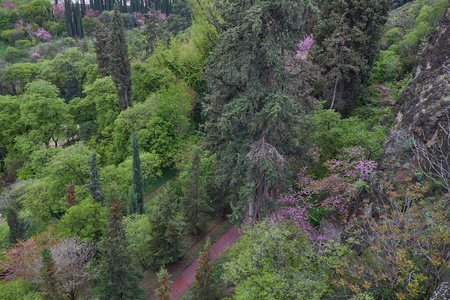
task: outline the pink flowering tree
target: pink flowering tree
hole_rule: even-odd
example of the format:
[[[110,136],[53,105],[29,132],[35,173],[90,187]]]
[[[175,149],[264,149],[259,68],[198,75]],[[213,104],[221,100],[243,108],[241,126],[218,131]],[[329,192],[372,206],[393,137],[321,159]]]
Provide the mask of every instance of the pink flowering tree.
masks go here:
[[[57,19],[62,20],[64,19],[65,15],[65,6],[63,0],[62,2],[58,2],[54,7],[53,12],[53,14]]]
[[[48,41],[52,39],[52,35],[45,30],[44,28],[40,28],[35,31],[33,31],[31,23],[27,23],[25,26],[23,20],[21,19],[16,22],[15,27],[16,25],[16,30],[20,31],[24,31],[30,35],[31,36],[35,37],[44,41]]]
[[[311,48],[314,41],[313,36],[311,35],[309,36],[308,36],[303,40],[298,43],[298,47],[299,49],[297,52],[297,57],[301,58],[302,59],[306,59],[306,55],[307,56],[309,51]]]
[[[3,3],[2,2],[1,7],[6,8],[8,8],[12,10],[20,8],[19,7],[19,6],[15,4],[8,1],[7,1]]]
[[[306,173],[307,169],[303,168],[299,173],[295,188],[291,186],[288,192],[280,196],[277,202],[278,207],[276,215],[276,220],[290,220],[298,224],[300,230],[305,231],[310,239],[317,239],[317,233],[315,228],[311,225],[311,221],[314,221],[313,215],[317,215],[319,210],[332,211],[337,213],[343,218],[347,218],[356,197],[369,179],[377,164],[373,161],[366,158],[362,147],[344,149],[341,156],[337,159],[330,160],[325,163],[328,173],[323,179],[314,179]],[[316,148],[312,152],[317,153]]]

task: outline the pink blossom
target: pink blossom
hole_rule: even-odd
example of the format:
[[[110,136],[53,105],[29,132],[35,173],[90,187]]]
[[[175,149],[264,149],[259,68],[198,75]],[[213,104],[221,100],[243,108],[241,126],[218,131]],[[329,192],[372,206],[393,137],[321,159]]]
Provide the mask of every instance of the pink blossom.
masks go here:
[[[15,4],[8,1],[6,2],[1,4],[2,7],[5,8],[14,9],[18,9],[19,7],[19,6]]]
[[[301,231],[305,231],[311,240],[318,240],[317,230],[311,226],[312,212],[324,209],[337,212],[344,218],[348,217],[350,211],[350,207],[363,186],[363,182],[368,181],[377,164],[373,161],[366,159],[362,147],[345,149],[338,158],[328,161],[324,164],[330,173],[322,179],[314,180],[306,171],[305,167],[298,173],[297,184],[295,188],[291,186],[288,192],[280,196],[277,202],[278,209],[275,218],[278,220],[289,220],[295,222]],[[318,197],[321,194],[324,198]]]
[[[303,41],[301,41],[297,44],[299,48],[299,49],[297,52],[297,56],[301,58],[301,59],[305,59],[314,41],[312,34],[311,36],[307,36]]]
[[[32,58],[36,60],[40,58],[40,53],[39,52],[35,52],[32,54]]]
[[[54,6],[54,8],[53,13],[55,17],[59,19],[63,19],[64,17],[65,7],[63,2],[58,2],[56,6]]]
[[[52,38],[51,34],[47,32],[44,28],[41,28],[37,30],[34,34],[35,36],[44,40],[45,41],[47,41],[51,39]]]

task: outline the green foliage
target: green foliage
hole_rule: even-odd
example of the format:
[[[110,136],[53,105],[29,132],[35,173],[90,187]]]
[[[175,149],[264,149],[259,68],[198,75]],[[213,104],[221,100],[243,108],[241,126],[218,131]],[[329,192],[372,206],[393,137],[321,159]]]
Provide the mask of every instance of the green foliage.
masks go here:
[[[139,143],[136,134],[133,134],[132,139],[132,182],[136,196],[137,210],[132,212],[133,213],[144,214],[143,197],[144,197],[143,192],[143,181],[142,174],[141,161],[139,153]]]
[[[104,204],[104,200],[103,193],[100,182],[100,178],[98,169],[97,164],[97,154],[93,152],[90,157],[88,161],[89,165],[89,175],[90,179],[89,188],[91,195],[96,203]]]
[[[319,21],[314,30],[314,41],[315,47],[314,60],[324,68],[325,86],[321,86],[318,92],[327,102],[327,107],[335,108],[347,118],[356,106],[356,100],[361,96],[359,86],[367,81],[370,69],[378,54],[383,25],[387,22],[390,0],[342,0],[336,1],[328,0],[321,3]]]
[[[4,59],[8,62],[10,63],[14,63],[19,61],[23,58],[27,57],[27,53],[20,49],[19,49],[12,47],[7,47],[6,51],[4,55]]]
[[[123,300],[127,299],[132,300],[142,299],[144,295],[143,291],[138,286],[138,280],[135,268],[131,263],[131,258],[127,249],[128,245],[120,212],[121,210],[120,204],[116,200],[112,200],[110,204],[108,216],[108,225],[105,236],[100,245],[101,261],[99,267],[98,284],[96,292],[99,299],[102,300],[122,299]]]
[[[73,98],[77,97],[81,97],[81,95],[79,83],[76,77],[76,71],[74,67],[70,64],[69,63],[65,76],[65,80],[66,80],[65,84],[66,88],[65,93],[65,103],[69,103]]]
[[[27,227],[26,229],[26,224],[23,219],[19,217],[18,210],[16,207],[10,206],[6,211],[6,219],[9,229],[9,242],[10,244],[14,244],[18,242],[18,240],[22,240],[26,237]]]
[[[284,223],[275,223],[270,220],[266,220],[245,229],[244,233],[230,249],[227,255],[227,262],[223,264],[224,272],[224,278],[235,285],[235,294],[232,299],[321,299],[328,290],[329,282],[332,275],[331,269],[337,263],[337,258],[346,252],[346,248],[338,245],[334,247],[325,246],[322,250],[326,253],[319,253],[315,247],[295,226]]]
[[[62,287],[58,280],[56,272],[57,272],[54,260],[53,260],[51,252],[49,248],[46,247],[41,250],[42,265],[41,269],[42,283],[42,295],[44,299],[49,300],[63,300],[62,291],[61,292]]]
[[[171,298],[170,291],[170,287],[172,283],[173,282],[169,280],[170,276],[166,268],[161,268],[157,275],[159,283],[161,284],[159,288],[155,290],[155,294],[156,294],[158,300],[170,300]]]
[[[209,240],[207,240],[204,251],[200,253],[198,260],[199,266],[196,270],[195,280],[192,286],[192,291],[194,296],[193,299],[200,300],[212,300],[219,299],[217,283],[216,283],[212,273],[212,267],[209,263],[211,259],[211,244]]]
[[[180,177],[180,182],[181,180],[183,194],[180,205],[187,232],[195,234],[206,229],[207,223],[209,217],[208,213],[213,211],[208,205],[204,178],[204,174],[202,174],[202,166],[199,151],[193,153],[193,155],[189,165],[187,165],[185,170]]]
[[[377,159],[381,157],[383,143],[385,139],[388,127],[380,125],[378,122],[371,123],[370,120],[364,121],[360,118],[356,116],[345,119],[341,118],[340,114],[333,110],[320,109],[315,112],[311,119],[313,131],[309,134],[313,143],[321,149],[322,160],[328,160],[334,158],[343,148],[356,147],[360,146],[364,148],[368,159]],[[374,117],[378,117],[376,114]]]
[[[374,66],[371,72],[370,81],[376,83],[382,83],[394,81],[398,74],[399,67],[400,63],[399,60],[399,56],[394,51],[390,50],[385,51],[380,51],[380,55],[379,59],[375,62]]]
[[[20,104],[16,97],[10,97],[0,96],[0,126],[2,129],[0,132],[0,143],[7,151],[11,151],[14,144],[14,139],[22,133],[23,129],[20,117]]]
[[[83,240],[93,242],[98,242],[102,236],[107,224],[106,222],[105,209],[100,203],[95,203],[91,197],[83,200],[78,204],[73,206],[67,210],[65,215],[61,219],[58,226],[58,230],[63,237],[70,237],[77,236]]]
[[[41,300],[42,298],[39,293],[35,289],[35,285],[31,283],[25,282],[25,280],[21,278],[18,278],[13,280],[5,281],[0,282],[0,294],[3,300],[16,300],[20,299],[35,300]]]
[[[147,269],[151,267],[153,255],[148,249],[149,245],[151,241],[152,231],[152,227],[148,215],[142,214],[134,214],[126,217],[123,219],[125,234],[128,242],[128,246],[127,248],[134,263],[139,263],[142,268]]]
[[[165,188],[156,200],[154,205],[151,210],[149,218],[152,229],[148,250],[151,252],[152,256],[151,268],[156,270],[169,263],[177,261],[182,256],[181,225],[176,218],[176,205],[172,190]]]
[[[41,64],[23,63],[18,63],[6,67],[0,70],[1,82],[0,84],[5,94],[15,95],[22,94],[25,90],[25,86],[32,81],[35,80],[39,72],[40,72]]]
[[[20,6],[18,10],[19,15],[21,19],[23,19],[26,24],[30,22],[35,23],[42,27],[45,21],[51,19],[52,3],[48,0],[32,0],[30,2]]]
[[[3,30],[0,35],[0,39],[8,43],[12,43],[21,38],[23,35],[21,32],[15,29],[6,29],[8,30]]]
[[[132,66],[132,75],[131,79],[133,88],[133,100],[137,102],[144,102],[150,95],[159,91],[169,80],[171,76],[171,72],[167,69],[156,69],[147,64],[134,63]]]
[[[119,7],[116,1],[114,5],[114,14],[111,23],[110,34],[108,42],[109,45],[107,49],[109,52],[109,71],[112,76],[116,89],[120,106],[122,110],[126,110],[131,105],[131,78],[130,61],[128,55],[128,49],[125,37],[123,21],[119,11]]]
[[[235,220],[243,219],[248,208],[250,217],[258,219],[271,205],[274,191],[285,181],[289,174],[283,157],[292,153],[296,138],[294,128],[300,123],[301,109],[300,98],[291,98],[284,93],[285,84],[289,75],[285,66],[286,56],[297,50],[296,44],[303,36],[302,27],[303,13],[310,8],[311,1],[253,1],[251,3],[235,0],[224,2],[218,2],[216,6],[220,17],[216,21],[220,26],[220,38],[216,41],[215,50],[209,55],[205,68],[204,77],[208,85],[209,92],[203,103],[208,120],[205,128],[208,150],[217,153],[216,181],[232,196]]]
[[[132,158],[131,156],[118,165],[111,164],[105,167],[100,170],[100,176],[102,180],[102,186],[106,194],[110,194],[113,189],[120,193],[128,193],[130,185],[132,184]],[[161,166],[163,162],[160,156],[154,153],[145,152],[141,152],[140,156],[142,163],[142,173],[145,180],[150,180],[161,175]]]

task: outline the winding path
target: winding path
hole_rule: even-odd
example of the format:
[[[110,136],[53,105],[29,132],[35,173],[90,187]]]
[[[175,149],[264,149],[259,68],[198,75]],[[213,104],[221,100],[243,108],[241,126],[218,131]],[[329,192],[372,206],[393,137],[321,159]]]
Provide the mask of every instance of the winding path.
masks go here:
[[[198,261],[194,261],[185,271],[175,278],[173,278],[173,282],[171,292],[170,292],[172,300],[178,299],[193,283],[195,279],[195,269],[199,267]],[[232,227],[223,235],[219,238],[217,242],[212,245],[211,250],[211,259],[210,263],[212,263],[236,241],[240,235],[239,231],[236,227]]]

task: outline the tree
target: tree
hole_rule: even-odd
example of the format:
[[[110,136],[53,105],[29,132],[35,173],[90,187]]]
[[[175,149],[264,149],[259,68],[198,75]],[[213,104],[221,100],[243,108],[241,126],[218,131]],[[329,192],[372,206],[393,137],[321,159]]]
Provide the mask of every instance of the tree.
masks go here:
[[[97,25],[94,35],[95,39],[94,44],[94,48],[96,52],[96,58],[98,65],[98,72],[104,76],[108,76],[112,75],[109,68],[110,64],[109,49],[109,32],[108,28],[103,25],[100,21]]]
[[[79,201],[76,197],[75,189],[75,185],[71,184],[67,186],[66,191],[66,197],[67,198],[63,199],[66,203],[66,208],[68,209],[78,204],[79,202]]]
[[[114,5],[114,13],[111,21],[111,25],[109,41],[109,46],[108,48],[110,52],[109,71],[113,78],[115,84],[120,106],[124,111],[130,106],[131,96],[131,68],[128,53],[128,46],[125,37],[123,21],[119,11],[119,7],[116,1]]]
[[[89,174],[90,178],[89,189],[92,196],[95,202],[98,203],[103,204],[104,202],[103,192],[101,187],[100,180],[99,172],[97,166],[97,154],[93,152],[88,160],[89,166]]]
[[[152,234],[149,243],[149,250],[153,256],[153,260],[152,269],[158,269],[166,264],[177,261],[176,260],[180,257],[182,244],[181,243],[181,227],[175,216],[175,203],[171,189],[167,188],[156,201],[156,203],[149,217],[152,229]]]
[[[161,284],[159,288],[155,291],[158,300],[171,300],[171,296],[170,293],[172,281],[169,280],[170,276],[166,268],[161,268],[157,275],[158,276],[158,280]]]
[[[138,213],[139,209],[136,192],[135,191],[135,187],[133,183],[130,187],[128,195],[128,201],[127,214],[130,215]]]
[[[49,248],[45,247],[41,253],[42,259],[42,263],[41,272],[43,281],[42,282],[42,294],[45,299],[52,300],[56,300],[63,299],[61,288],[61,285],[58,279],[56,272],[56,268],[54,260],[53,260],[51,252]]]
[[[81,97],[79,83],[76,76],[76,71],[73,65],[69,64],[68,63],[67,70],[65,76],[66,85],[65,98],[65,103],[69,103],[73,98],[77,97]]]
[[[333,269],[341,255],[347,252],[346,248],[336,244],[332,247],[322,244],[319,252],[319,244],[312,244],[295,225],[286,222],[275,224],[271,219],[266,219],[245,230],[243,235],[228,250],[226,261],[223,265],[223,278],[235,286],[235,299],[255,300],[260,299],[274,300],[281,299],[323,299],[329,290],[330,280],[334,273]]]
[[[26,225],[23,220],[19,217],[18,212],[16,207],[10,206],[6,211],[6,220],[8,224],[9,230],[9,240],[10,244],[14,244],[18,241],[25,238],[26,236]]]
[[[139,144],[137,135],[133,133],[132,140],[132,151],[133,165],[132,163],[133,169],[133,181],[134,191],[136,195],[137,209],[136,213],[140,214],[144,213],[143,196],[143,181],[142,176],[141,161],[139,153]]]
[[[58,225],[58,230],[61,236],[70,238],[75,236],[85,241],[92,242],[98,242],[101,238],[106,227],[107,223],[105,216],[105,208],[99,203],[95,203],[90,197],[73,206],[67,210],[65,215],[61,219]]]
[[[217,10],[220,14],[219,29],[220,37],[217,41],[215,50],[208,58],[204,74],[209,90],[204,102],[205,113],[208,118],[206,125],[206,144],[212,153],[217,153],[218,166],[216,179],[225,188],[229,190],[234,210],[233,215],[234,219],[243,219],[246,211],[251,220],[260,218],[274,201],[277,190],[287,178],[289,169],[286,156],[293,153],[296,139],[296,126],[300,120],[301,106],[299,101],[284,94],[284,86],[289,74],[285,67],[286,57],[293,56],[297,48],[296,43],[303,37],[302,26],[303,11],[310,6],[310,1],[279,0],[269,1],[260,0],[251,2],[236,0],[217,3]]]
[[[181,178],[183,194],[181,201],[181,209],[186,226],[187,232],[195,234],[200,231],[206,229],[207,222],[209,217],[207,213],[212,211],[211,210],[207,203],[206,192],[204,180],[202,176],[201,163],[200,157],[198,151],[193,154],[192,159],[187,171],[183,175]]]
[[[123,227],[120,204],[117,200],[113,199],[110,203],[108,215],[108,226],[103,239],[100,244],[101,261],[99,270],[97,294],[100,300],[121,299],[127,299],[134,300],[143,298],[143,292],[138,286],[138,279],[133,265],[130,265],[131,258],[128,253],[126,236]]]
[[[368,78],[370,69],[378,55],[380,38],[383,31],[383,26],[387,20],[390,1],[386,0],[327,0],[321,2],[319,21],[314,30],[315,49],[314,60],[323,67],[323,75],[325,79],[325,88],[321,87],[323,98],[327,100],[331,108],[335,108],[345,116],[349,115],[355,107],[356,101],[359,95],[359,86],[365,83]]]
[[[42,143],[49,147],[52,142],[57,146],[60,139],[67,136],[63,126],[70,125],[71,121],[71,117],[67,107],[62,99],[58,98],[58,91],[56,87],[48,82],[43,80],[37,80],[27,85],[27,90],[21,97],[21,120],[28,130],[22,141],[26,141]],[[21,148],[28,149],[33,148],[23,144]]]
[[[210,300],[219,299],[215,280],[211,273],[212,267],[209,263],[211,259],[211,253],[210,255],[211,248],[211,244],[209,239],[206,244],[203,252],[201,252],[198,260],[199,266],[196,270],[195,280],[192,287],[194,296],[193,299],[200,300]]]

